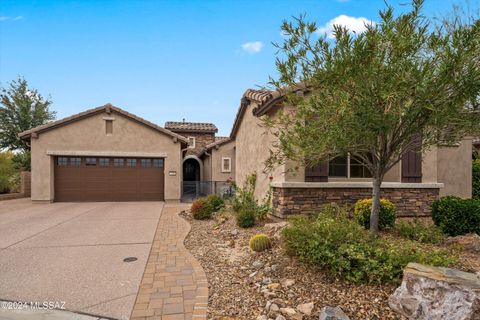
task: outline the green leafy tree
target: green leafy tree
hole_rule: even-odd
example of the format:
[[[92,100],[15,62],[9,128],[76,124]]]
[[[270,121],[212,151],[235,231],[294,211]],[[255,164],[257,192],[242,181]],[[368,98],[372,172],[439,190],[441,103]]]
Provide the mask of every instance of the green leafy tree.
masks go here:
[[[364,163],[372,175],[373,191],[370,231],[377,233],[379,216],[381,186],[385,173],[401,160],[402,155],[418,146],[415,142],[421,136],[423,149],[440,142],[454,142],[469,134],[477,133],[480,123],[478,114],[480,85],[480,20],[471,19],[465,24],[459,19],[435,23],[421,14],[423,1],[417,0],[412,2],[411,11],[395,15],[390,6],[379,12],[379,23],[366,24],[366,32],[353,35],[343,26],[334,26],[334,43],[317,34],[316,23],[307,22],[303,16],[292,22],[285,21],[281,28],[286,38],[284,43],[276,45],[279,51],[276,63],[279,75],[270,84],[286,94],[286,104],[296,105],[295,112],[285,112],[277,119],[265,119],[265,125],[279,139],[266,166],[272,167],[288,160],[300,161],[304,165],[315,165],[341,155],[349,153],[351,157]]]
[[[13,153],[9,151],[0,152],[0,194],[15,191],[17,191],[16,181],[15,177],[18,176],[18,173],[14,166],[12,159],[13,157]]]
[[[55,119],[55,112],[50,111],[49,107],[53,102],[48,98],[46,99],[41,96],[36,89],[29,88],[27,82],[24,78],[20,77],[8,84],[8,88],[3,88],[0,94],[0,149],[18,150],[25,152],[30,150],[29,145],[18,137],[19,133],[32,128],[46,123],[51,120]]]

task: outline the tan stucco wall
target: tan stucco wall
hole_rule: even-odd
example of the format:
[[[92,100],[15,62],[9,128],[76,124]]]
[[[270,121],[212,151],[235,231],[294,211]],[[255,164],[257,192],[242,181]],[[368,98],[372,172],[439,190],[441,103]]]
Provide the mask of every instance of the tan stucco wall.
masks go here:
[[[230,141],[230,142],[220,145],[218,149],[214,148],[210,150],[211,157],[211,181],[226,181],[230,178],[235,179],[235,153],[236,149],[235,148],[236,144],[235,141]],[[227,157],[231,159],[231,172],[222,172],[222,157]]]
[[[422,182],[426,183],[435,182],[441,182],[438,179],[438,150],[437,146],[431,146],[423,152],[422,157]]]
[[[211,156],[207,155],[206,155],[202,157],[203,165],[203,173],[204,181],[212,181],[212,171],[211,160]]]
[[[92,116],[52,130],[39,134],[38,138],[31,138],[32,156],[32,201],[54,201],[54,168],[53,157],[46,155],[47,151],[81,151],[104,152],[133,152],[156,153],[165,153],[165,200],[180,200],[180,182],[182,178],[181,157],[181,142],[174,143],[172,137],[141,124],[116,113],[108,114],[104,113]],[[105,117],[114,118],[113,135],[105,135]],[[176,176],[170,176],[168,171],[176,171]]]
[[[269,176],[272,175],[274,182],[281,182],[285,181],[285,165],[281,165],[271,172],[265,172],[265,162],[269,156],[269,150],[276,138],[273,135],[265,133],[265,128],[261,126],[261,120],[252,114],[252,109],[256,106],[255,103],[251,103],[246,110],[238,130],[235,138],[236,142],[235,163],[236,167],[235,178],[236,182],[241,186],[244,182],[248,174],[257,173],[257,179],[255,195],[258,200],[262,200],[268,192],[269,186]],[[274,114],[269,116],[275,117]]]
[[[472,195],[472,139],[468,138],[462,140],[458,146],[452,147],[446,147],[444,146],[438,147],[437,155],[438,163],[438,182],[444,183],[445,187],[440,190],[440,196],[453,195],[465,198],[470,198]]]

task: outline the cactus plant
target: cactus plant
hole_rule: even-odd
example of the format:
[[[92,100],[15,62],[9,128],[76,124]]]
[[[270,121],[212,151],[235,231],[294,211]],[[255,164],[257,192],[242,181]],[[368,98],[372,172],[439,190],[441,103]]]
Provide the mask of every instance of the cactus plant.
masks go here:
[[[271,241],[269,237],[267,235],[263,234],[258,234],[251,237],[251,238],[249,242],[249,246],[252,251],[259,252],[264,251],[270,248],[271,246]]]

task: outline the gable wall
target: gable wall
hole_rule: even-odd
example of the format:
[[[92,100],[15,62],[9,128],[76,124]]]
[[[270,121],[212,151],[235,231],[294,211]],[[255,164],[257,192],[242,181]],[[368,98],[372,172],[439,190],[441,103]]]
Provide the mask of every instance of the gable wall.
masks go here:
[[[226,181],[230,178],[234,179],[236,170],[235,163],[235,156],[236,151],[235,147],[236,145],[235,141],[230,141],[230,142],[220,145],[218,149],[212,148],[210,151],[211,157],[210,155],[211,161],[211,181]],[[231,160],[231,172],[222,172],[222,157],[229,157]]]
[[[265,128],[261,126],[261,120],[252,114],[252,110],[257,104],[251,103],[246,109],[235,137],[236,142],[235,163],[235,180],[239,186],[243,185],[248,174],[257,173],[257,178],[255,194],[257,200],[262,200],[268,192],[269,184],[269,176],[273,175],[273,182],[281,182],[285,181],[285,166],[282,165],[276,168],[273,172],[269,173],[265,172],[265,162],[269,156],[269,149],[276,139],[273,135],[265,133]]]

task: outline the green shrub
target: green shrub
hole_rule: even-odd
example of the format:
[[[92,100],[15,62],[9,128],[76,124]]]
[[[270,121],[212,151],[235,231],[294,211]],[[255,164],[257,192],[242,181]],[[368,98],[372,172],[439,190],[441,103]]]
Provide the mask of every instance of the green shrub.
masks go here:
[[[218,195],[214,194],[211,194],[207,196],[206,200],[208,205],[212,211],[212,212],[216,212],[223,208],[225,204],[223,199]]]
[[[249,246],[252,251],[259,252],[265,251],[271,247],[271,241],[269,237],[267,235],[263,234],[259,234],[252,236],[249,242]]]
[[[474,199],[463,199],[451,196],[447,196],[433,202],[432,207],[432,218],[436,225],[446,234],[453,236],[461,235],[469,233],[475,233],[480,234],[480,200]]]
[[[413,242],[406,241],[400,245],[395,242],[376,238],[358,224],[348,218],[346,211],[332,210],[325,208],[319,215],[312,217],[299,216],[291,218],[290,223],[282,232],[284,246],[288,253],[297,256],[300,260],[311,263],[351,282],[360,283],[373,283],[398,282],[401,278],[404,267],[410,262],[415,262],[439,266],[447,266],[455,262],[454,258],[449,255],[446,251],[438,250],[423,251],[416,247]]]
[[[395,223],[396,213],[396,209],[394,204],[390,201],[385,199],[380,199],[379,225],[379,229],[383,230],[387,228],[393,227]],[[370,219],[372,204],[372,199],[363,199],[357,201],[355,205],[354,212],[354,217],[356,221],[366,229],[369,229],[370,225]]]
[[[237,214],[236,218],[238,226],[244,228],[249,228],[254,226],[255,224],[255,212],[252,210],[248,208],[242,208]]]
[[[8,152],[0,152],[0,193],[8,193],[16,191],[16,187],[15,182],[18,181],[18,171],[14,168],[14,164],[12,159],[14,153],[6,151]]]
[[[479,159],[472,161],[472,198],[476,199],[480,199],[480,159]]]
[[[440,242],[446,237],[437,226],[430,226],[417,221],[401,221],[395,224],[395,228],[400,235],[405,238],[421,242],[422,243],[431,243],[435,244]]]
[[[201,198],[197,199],[192,203],[191,210],[190,210],[194,219],[198,220],[202,220],[209,219],[211,216],[213,211],[206,198]]]

